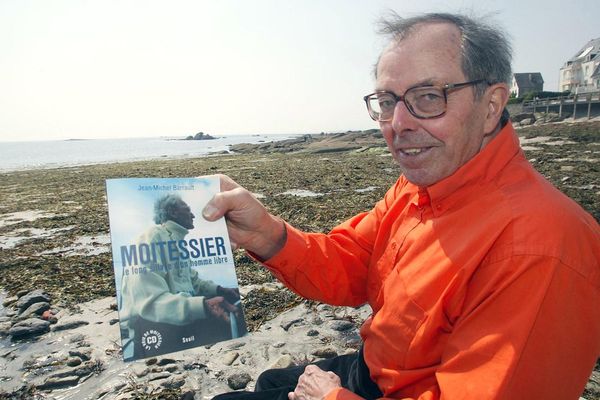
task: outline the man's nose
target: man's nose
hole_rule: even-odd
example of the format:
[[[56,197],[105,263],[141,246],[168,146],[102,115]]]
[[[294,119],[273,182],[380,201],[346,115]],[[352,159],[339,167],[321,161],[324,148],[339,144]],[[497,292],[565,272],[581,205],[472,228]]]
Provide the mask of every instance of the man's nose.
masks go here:
[[[418,118],[411,114],[407,106],[404,101],[398,101],[394,109],[391,124],[394,131],[398,133],[409,130],[409,131],[416,130],[418,126]]]

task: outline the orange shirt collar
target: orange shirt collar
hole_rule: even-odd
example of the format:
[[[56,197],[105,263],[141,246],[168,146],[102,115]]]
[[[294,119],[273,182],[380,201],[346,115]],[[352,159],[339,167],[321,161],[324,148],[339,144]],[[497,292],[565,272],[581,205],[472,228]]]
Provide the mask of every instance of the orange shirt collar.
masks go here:
[[[466,196],[486,182],[491,180],[521,151],[518,138],[511,123],[509,121],[491,142],[486,145],[482,150],[453,174],[442,180],[426,188],[420,188],[410,183],[408,185],[413,187],[415,192],[414,203],[421,207],[429,203],[435,215],[440,214],[447,210]]]

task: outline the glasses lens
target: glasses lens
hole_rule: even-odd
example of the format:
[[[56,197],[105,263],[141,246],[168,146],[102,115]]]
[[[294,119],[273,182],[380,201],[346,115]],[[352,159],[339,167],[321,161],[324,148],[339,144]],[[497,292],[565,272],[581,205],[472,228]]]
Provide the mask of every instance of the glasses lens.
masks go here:
[[[389,94],[382,93],[380,94],[375,94],[371,95],[368,99],[368,107],[372,118],[377,121],[387,121],[392,119],[393,114],[396,103],[395,97]]]
[[[405,102],[416,116],[426,118],[434,117],[444,114],[446,107],[446,98],[443,89],[435,87],[416,87],[408,90],[405,94]]]

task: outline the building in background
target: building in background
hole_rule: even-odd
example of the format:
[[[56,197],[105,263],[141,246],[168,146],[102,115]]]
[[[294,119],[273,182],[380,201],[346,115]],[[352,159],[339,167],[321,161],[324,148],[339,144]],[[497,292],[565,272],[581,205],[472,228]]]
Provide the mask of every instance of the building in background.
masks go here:
[[[585,93],[600,91],[600,38],[596,38],[588,42],[576,55],[566,62],[560,70],[559,83],[559,91],[569,91],[574,94]]]
[[[543,91],[543,87],[544,81],[540,72],[532,72],[530,73],[514,73],[513,75],[511,87],[511,92],[516,98],[520,98],[524,97],[528,93],[538,93]]]

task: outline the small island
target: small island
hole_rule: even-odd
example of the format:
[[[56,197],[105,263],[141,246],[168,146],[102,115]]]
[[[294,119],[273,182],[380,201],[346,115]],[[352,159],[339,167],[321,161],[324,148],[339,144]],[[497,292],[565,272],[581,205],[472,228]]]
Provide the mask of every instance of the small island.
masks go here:
[[[185,140],[212,140],[217,138],[208,134],[206,134],[202,132],[199,132],[192,136],[192,135],[186,137]]]

